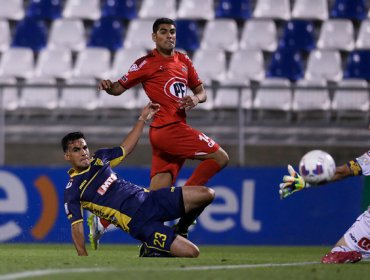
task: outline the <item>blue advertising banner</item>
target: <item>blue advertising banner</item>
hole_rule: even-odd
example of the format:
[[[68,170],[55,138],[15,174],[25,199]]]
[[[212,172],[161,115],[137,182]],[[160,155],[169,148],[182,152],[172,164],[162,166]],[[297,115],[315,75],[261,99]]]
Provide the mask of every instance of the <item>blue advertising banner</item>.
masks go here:
[[[198,219],[190,234],[190,239],[199,244],[254,245],[327,245],[334,244],[360,213],[363,185],[363,178],[355,177],[317,188],[313,187],[295,194],[281,201],[278,194],[278,186],[281,179],[286,172],[286,168],[226,168],[212,179],[208,185],[216,190],[216,199],[203,213]],[[8,167],[0,169],[0,242],[43,242],[56,243],[71,242],[70,224],[65,215],[63,204],[63,193],[68,179],[67,168],[17,168]],[[116,168],[117,173],[138,185],[145,186],[149,185],[149,168]],[[115,229],[104,235],[102,242],[111,243],[138,243],[122,231]],[[183,184],[190,175],[193,169],[186,168],[181,171],[177,185]]]

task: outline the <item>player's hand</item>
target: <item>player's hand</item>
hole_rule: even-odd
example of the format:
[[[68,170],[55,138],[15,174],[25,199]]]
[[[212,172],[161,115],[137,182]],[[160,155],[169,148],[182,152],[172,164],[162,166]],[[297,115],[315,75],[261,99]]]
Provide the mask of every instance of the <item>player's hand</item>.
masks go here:
[[[188,95],[179,100],[180,108],[181,109],[185,109],[185,111],[187,111],[195,107],[199,102],[199,98],[195,95]]]
[[[289,175],[285,175],[283,178],[283,182],[280,185],[280,191],[279,189],[280,198],[283,199],[287,197],[295,192],[302,190],[304,188],[309,186],[302,177],[301,177],[299,173],[297,173],[291,165],[288,165],[288,169]]]
[[[144,121],[145,122],[151,119],[155,114],[156,113],[160,110],[160,104],[149,102],[142,110],[141,114],[139,118],[139,119]]]
[[[103,80],[99,82],[98,86],[98,90],[108,90],[112,88],[113,83],[112,81],[108,79],[109,80]]]

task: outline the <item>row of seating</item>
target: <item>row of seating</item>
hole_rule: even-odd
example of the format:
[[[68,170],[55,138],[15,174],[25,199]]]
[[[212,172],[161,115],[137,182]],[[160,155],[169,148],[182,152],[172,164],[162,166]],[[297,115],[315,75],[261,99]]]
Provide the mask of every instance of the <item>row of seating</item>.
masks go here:
[[[315,48],[326,49],[335,49],[345,51],[350,51],[354,49],[370,49],[370,20],[362,21],[356,38],[353,22],[345,19],[333,19],[323,22],[321,29],[315,28],[313,21],[297,20],[288,21],[284,26],[281,38],[278,38],[278,29],[274,20],[246,20],[240,31],[237,24],[233,19],[218,19],[208,21],[202,31],[195,20],[177,20],[177,47],[187,51],[194,51],[199,48],[218,49],[232,52],[238,49],[259,49],[270,52],[275,51],[277,47],[308,51]],[[153,20],[133,19],[126,29],[120,21],[110,18],[104,18],[95,22],[87,39],[87,31],[82,21],[78,19],[71,20],[65,19],[60,19],[53,21],[49,31],[43,22],[30,18],[26,18],[19,22],[12,37],[9,22],[5,20],[0,20],[0,51],[4,51],[11,46],[20,47],[30,47],[36,52],[46,47],[55,48],[67,48],[78,52],[87,46],[107,48],[113,52],[121,48],[139,48],[152,49],[154,44],[150,37]],[[319,33],[319,37],[316,41],[316,33]],[[200,33],[204,33],[201,39]]]
[[[193,62],[203,82],[207,85],[217,82],[224,84],[231,84],[244,85],[251,81],[262,81],[265,77],[276,78],[286,78],[292,81],[303,79],[312,80],[322,80],[334,82],[338,82],[344,78],[353,78],[370,80],[370,72],[368,68],[370,61],[370,50],[354,51],[348,57],[344,72],[342,68],[342,60],[339,51],[327,51],[315,50],[310,52],[307,62],[307,66],[304,70],[303,62],[297,53],[292,59],[290,52],[276,52],[266,70],[263,53],[259,50],[240,50],[233,53],[227,67],[225,51],[217,50],[209,50],[199,49],[194,53]],[[117,52],[112,60],[109,50],[102,48],[87,48],[78,53],[76,61],[73,66],[71,50],[63,49],[45,49],[41,51],[35,64],[33,50],[25,48],[12,48],[4,53],[0,61],[0,81],[9,78],[22,78],[28,80],[57,79],[76,80],[89,78],[98,79],[109,79],[116,80],[126,73],[133,62],[138,58],[146,54],[146,49],[123,49]]]
[[[344,80],[339,83],[332,97],[325,81],[314,81],[300,80],[294,88],[287,79],[265,79],[261,83],[254,94],[250,87],[246,87],[238,89],[232,88],[217,88],[213,90],[208,88],[208,99],[206,103],[200,104],[196,108],[200,110],[223,109],[237,109],[240,103],[243,109],[290,111],[302,112],[307,111],[327,111],[332,110],[340,112],[361,112],[365,114],[369,111],[369,97],[367,81],[355,79]],[[33,87],[29,82],[19,91],[17,87],[3,87],[3,100],[4,108],[8,111],[14,111],[18,109],[40,109],[53,110],[60,109],[65,111],[82,110],[90,111],[99,108],[107,110],[116,109],[140,109],[149,101],[142,87],[131,89],[118,97],[111,96],[105,93],[98,93],[96,89],[96,80],[86,79],[84,87],[74,85],[70,83],[66,86],[58,88],[49,80],[49,85],[42,87]],[[8,80],[8,86],[12,81]]]
[[[50,20],[62,17],[69,18],[78,18],[90,20],[96,20],[102,17],[107,16],[122,19],[165,17],[209,20],[216,17],[223,18],[248,19],[252,17],[261,18],[269,18],[287,20],[294,18],[298,18],[324,20],[329,17],[338,18],[346,18],[358,20],[362,20],[368,16],[368,8],[365,0],[335,0],[331,8],[329,7],[328,0],[295,0],[291,8],[291,0],[203,0],[201,1],[195,0],[106,0],[101,2],[100,0],[66,0],[65,2],[60,0],[30,0],[28,5],[25,10],[24,0],[0,0],[0,18],[16,20],[22,19],[25,15]]]

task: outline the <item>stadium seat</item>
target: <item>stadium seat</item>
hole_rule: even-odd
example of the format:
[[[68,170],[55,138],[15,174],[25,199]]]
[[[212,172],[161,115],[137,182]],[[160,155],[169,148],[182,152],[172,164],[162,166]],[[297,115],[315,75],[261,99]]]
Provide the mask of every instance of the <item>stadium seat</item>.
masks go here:
[[[71,76],[72,72],[72,55],[70,50],[66,49],[45,49],[40,52],[36,64],[35,73],[35,77],[44,78],[56,78],[67,79]]]
[[[47,42],[48,33],[47,28],[44,22],[30,17],[27,17],[20,21],[19,21],[15,29],[15,33],[13,37],[12,46],[15,47],[26,47],[30,48],[35,52],[39,51],[46,46]]]
[[[74,69],[73,70],[73,77],[82,78],[92,78],[101,79],[106,78],[109,74],[111,54],[109,50],[105,48],[87,48],[78,53]]]
[[[314,31],[314,26],[311,21],[299,20],[292,20],[287,22],[284,28],[283,34],[279,42],[279,48],[287,48],[298,51],[302,50],[306,51],[310,51],[316,47],[316,43]]]
[[[370,104],[368,90],[368,85],[366,80],[360,79],[345,79],[338,82],[338,88],[335,90],[332,103],[332,109],[336,111],[358,111],[368,113],[370,108]]]
[[[115,51],[123,47],[124,30],[119,20],[109,17],[104,17],[94,22],[94,24],[90,34],[90,37],[87,44],[88,47],[103,47],[108,49],[112,51]]]
[[[273,78],[275,79],[266,79],[261,82],[261,87],[257,90],[256,95],[253,101],[253,108],[260,110],[271,110],[288,111],[291,109],[292,97],[289,80],[287,79]]]
[[[99,95],[98,100],[98,107],[104,109],[102,110],[119,109],[134,109],[139,107],[137,105],[136,90],[130,89],[129,90],[124,92],[121,96],[114,96],[110,95],[105,92],[101,92]],[[144,104],[143,107],[145,106]]]
[[[215,14],[216,18],[230,18],[238,20],[244,20],[249,19],[252,15],[252,4],[251,0],[220,0],[216,8]]]
[[[26,16],[32,17],[41,20],[53,20],[61,17],[62,8],[61,1],[59,0],[30,0],[28,6],[26,10]]]
[[[139,85],[137,93],[136,108],[140,109],[144,107],[150,100],[147,95],[143,88],[140,86]],[[133,95],[133,93],[130,94]]]
[[[262,51],[258,50],[240,50],[233,53],[231,57],[229,67],[226,75],[226,79],[221,83],[226,84],[248,85],[250,80],[261,81],[265,76],[264,60]]]
[[[152,40],[152,39],[151,35],[153,31],[152,30],[153,20],[145,19],[135,19],[131,20],[127,29],[127,31],[125,41],[125,48],[137,48],[141,49],[143,48],[149,50],[153,49],[155,47],[155,43]]]
[[[0,20],[0,52],[4,52],[5,51],[9,48],[11,40],[11,35],[9,23],[7,20]]]
[[[176,47],[177,47],[186,51],[194,51],[200,47],[200,42],[199,38],[200,30],[197,21],[193,20],[177,20],[176,23]]]
[[[272,78],[285,78],[290,80],[295,81],[302,78],[304,74],[303,63],[301,56],[299,51],[288,49],[278,49],[273,55],[270,65],[268,66],[266,76]]]
[[[21,20],[24,16],[25,12],[24,11],[23,0],[0,0],[0,8],[1,6],[0,13],[0,19],[17,20]]]
[[[250,89],[248,88],[243,88],[241,91],[241,96],[239,101],[239,90],[237,89],[219,88],[216,93],[213,104],[213,108],[218,109],[236,109],[241,105],[243,109],[250,109],[252,106],[252,93]],[[249,86],[249,81],[245,84]]]
[[[69,49],[73,51],[80,51],[85,48],[86,44],[85,37],[85,28],[82,20],[78,19],[57,19],[52,22],[48,43],[48,48],[56,49],[57,48],[65,48]]]
[[[0,77],[8,77],[23,78],[27,78],[33,75],[34,71],[34,55],[32,49],[28,48],[11,48],[3,53],[0,62]]]
[[[355,44],[356,49],[370,49],[370,19],[368,19],[362,21],[360,26],[356,42],[355,43]]]
[[[142,18],[147,18],[154,19],[163,17],[174,18],[176,17],[176,0],[142,0],[141,7],[139,11],[139,17]]]
[[[318,48],[322,49],[333,50],[338,50],[349,51],[353,50],[354,46],[354,28],[353,24],[350,20],[344,19],[331,19],[324,22],[321,28],[320,36],[317,43]]]
[[[328,19],[328,1],[326,0],[295,0],[294,5],[292,11],[292,18],[297,19],[319,20],[323,21],[327,19]]]
[[[67,116],[71,113],[84,113],[79,110],[91,111],[97,108],[98,104],[97,92],[96,87],[96,82],[94,78],[74,78],[67,80],[66,85],[67,83],[68,87],[62,89],[61,96],[59,102],[59,108],[61,109],[61,113]],[[82,88],[78,86],[88,86],[88,88]]]
[[[290,9],[290,1],[288,0],[257,0],[256,6],[253,15],[256,18],[265,18],[272,19],[289,20],[291,16]]]
[[[55,87],[56,83],[55,79],[51,78],[46,78],[32,78],[25,81],[25,86],[22,90],[21,96],[19,100],[19,107],[25,109],[43,109],[52,110],[57,108],[59,99],[58,94],[58,88]],[[27,85],[40,85],[51,86],[49,87],[27,87]]]
[[[137,4],[136,0],[105,0],[105,1],[102,8],[102,17],[111,17],[117,19],[129,20],[133,19],[137,17]]]
[[[214,81],[220,81],[224,80],[226,73],[226,57],[224,51],[220,50],[208,49],[198,49],[194,54],[193,61],[195,68],[196,68],[200,78],[204,83],[206,85],[210,85]]]
[[[321,50],[315,50],[310,52],[308,59],[307,64],[305,75],[305,79],[310,80],[319,80],[324,79],[330,81],[336,82],[342,79],[343,73],[341,63],[341,57],[339,51]]]
[[[215,14],[214,9],[214,5],[213,0],[201,0],[203,1],[195,0],[181,0],[178,10],[178,15],[177,15],[179,19],[190,19],[205,20],[209,20],[214,19]]]
[[[236,22],[232,19],[214,19],[216,20],[211,20],[207,22],[204,29],[203,38],[201,44],[201,48],[206,49],[218,49],[226,51],[233,52],[237,50],[239,45],[238,34],[238,28]]]
[[[111,71],[109,76],[112,77],[113,80],[117,80],[127,73],[130,67],[135,61],[141,57],[145,56],[147,52],[146,51],[145,49],[129,49],[123,48],[125,49],[121,49],[116,52],[113,61]]]
[[[352,78],[370,80],[370,67],[369,69],[370,61],[370,50],[356,50],[352,52],[351,52],[347,59],[347,65],[345,69],[345,75],[344,73],[345,78]]]
[[[306,111],[319,110],[324,111],[330,109],[331,102],[328,89],[327,88],[327,84],[325,80],[299,80],[296,84],[298,88],[295,89],[293,98],[292,107],[293,111],[299,112],[302,111]]]
[[[330,17],[335,18],[344,18],[354,20],[362,20],[366,18],[367,16],[367,11],[368,9],[365,0],[336,0],[334,3],[330,12]]]
[[[18,89],[14,87],[4,87],[2,93],[3,102],[2,102],[4,110],[7,111],[14,111],[18,108],[19,104],[19,102]],[[16,85],[17,82],[15,77],[1,77],[0,75],[0,83],[3,84],[12,85],[10,86]]]
[[[63,14],[62,12],[64,18],[82,19],[87,20],[96,20],[100,18],[101,14],[100,4],[100,0],[88,0],[90,1],[82,0],[66,0],[66,2],[64,7]]]
[[[272,20],[254,20],[252,19],[245,22],[242,32],[240,42],[240,49],[254,49],[272,52],[276,50],[277,44],[277,30],[275,22]]]

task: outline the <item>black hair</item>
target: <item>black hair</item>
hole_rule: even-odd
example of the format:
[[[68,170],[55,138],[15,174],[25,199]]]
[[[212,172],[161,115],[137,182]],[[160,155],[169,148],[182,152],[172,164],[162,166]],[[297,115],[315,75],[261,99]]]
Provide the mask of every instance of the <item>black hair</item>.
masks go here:
[[[69,143],[74,141],[75,140],[82,139],[80,138],[87,140],[82,132],[71,132],[64,136],[61,141],[61,145],[64,152],[66,152],[68,148],[68,145]]]
[[[158,18],[158,20],[157,18],[153,24],[153,33],[156,33],[158,30],[160,25],[163,24],[171,24],[175,26],[176,28],[176,24],[175,21],[169,18]]]

